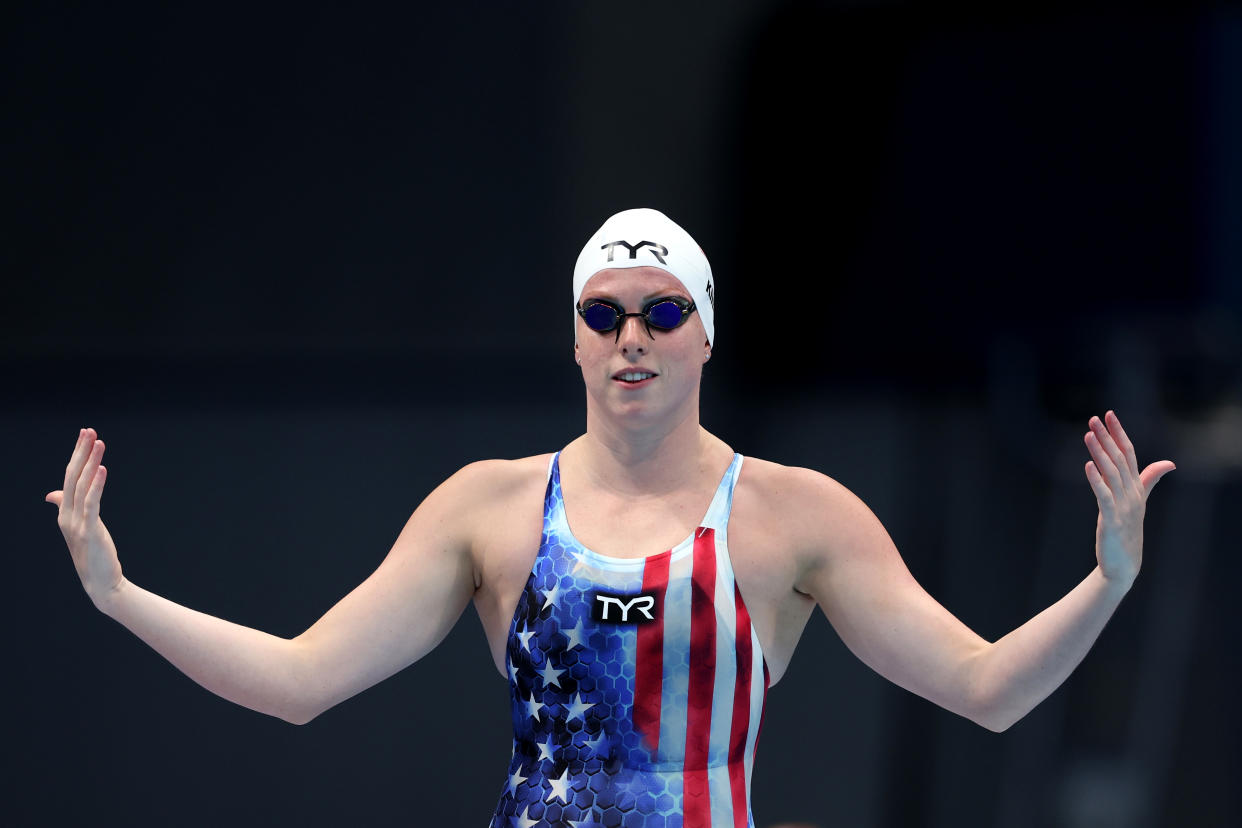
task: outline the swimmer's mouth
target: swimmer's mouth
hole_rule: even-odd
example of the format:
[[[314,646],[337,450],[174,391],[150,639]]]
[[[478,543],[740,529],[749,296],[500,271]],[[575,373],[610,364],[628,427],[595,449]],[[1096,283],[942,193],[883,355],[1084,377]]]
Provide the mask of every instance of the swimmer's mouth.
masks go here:
[[[629,384],[637,384],[653,378],[658,375],[653,372],[638,370],[640,371],[625,371],[614,374],[613,379]]]

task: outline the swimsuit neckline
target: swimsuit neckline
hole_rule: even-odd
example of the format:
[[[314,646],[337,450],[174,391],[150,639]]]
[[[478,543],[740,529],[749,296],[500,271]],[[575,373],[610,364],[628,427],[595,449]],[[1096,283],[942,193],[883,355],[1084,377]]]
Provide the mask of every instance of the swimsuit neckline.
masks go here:
[[[691,542],[707,528],[703,525],[715,506],[724,485],[737,460],[737,452],[721,477],[706,511],[696,527],[688,536],[671,548],[644,556],[630,557],[617,557],[597,552],[587,547],[577,538],[569,524],[563,487],[561,489],[561,509],[564,527],[568,537],[578,549],[588,557],[615,567],[639,568],[645,565],[647,561],[668,555],[672,561],[678,559],[685,555],[693,546]],[[559,461],[560,451],[554,459],[555,473],[559,485],[560,480]]]

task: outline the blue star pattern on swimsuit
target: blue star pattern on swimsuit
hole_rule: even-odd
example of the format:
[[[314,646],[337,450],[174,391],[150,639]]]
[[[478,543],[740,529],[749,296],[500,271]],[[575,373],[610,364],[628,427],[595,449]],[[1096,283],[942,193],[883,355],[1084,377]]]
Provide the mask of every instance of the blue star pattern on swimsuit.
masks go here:
[[[738,454],[722,479],[702,526],[675,548],[647,558],[619,559],[597,554],[579,545],[565,522],[557,454],[550,463],[541,548],[515,611],[506,650],[515,738],[508,775],[490,827],[539,826],[658,828],[754,825],[749,810],[749,785],[768,677],[758,640],[732,576],[723,533],[741,460]]]

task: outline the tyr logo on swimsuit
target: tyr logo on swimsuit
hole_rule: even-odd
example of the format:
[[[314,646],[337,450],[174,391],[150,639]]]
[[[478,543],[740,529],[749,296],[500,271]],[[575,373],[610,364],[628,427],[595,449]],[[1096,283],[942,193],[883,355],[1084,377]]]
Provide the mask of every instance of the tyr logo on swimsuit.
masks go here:
[[[636,259],[638,251],[646,246],[651,248],[652,255],[662,264],[667,264],[663,256],[668,255],[668,249],[664,245],[649,241],[641,241],[634,245],[622,240],[603,244],[600,248],[608,251],[607,261],[612,262],[617,244],[623,246],[630,252],[629,259]]]
[[[595,592],[592,607],[592,619],[601,622],[620,624],[629,623],[642,623],[655,620],[654,609],[656,598],[652,595],[630,595]]]

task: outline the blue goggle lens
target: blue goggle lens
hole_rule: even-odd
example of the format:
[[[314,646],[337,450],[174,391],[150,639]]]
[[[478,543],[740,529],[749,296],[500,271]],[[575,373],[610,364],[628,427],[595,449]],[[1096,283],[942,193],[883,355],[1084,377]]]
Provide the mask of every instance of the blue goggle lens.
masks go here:
[[[674,302],[668,301],[658,303],[649,309],[647,318],[650,324],[660,328],[671,329],[680,324],[683,318],[682,308]]]
[[[587,325],[594,330],[602,332],[610,330],[617,324],[618,315],[615,309],[601,303],[592,303],[585,308],[582,314]]]

